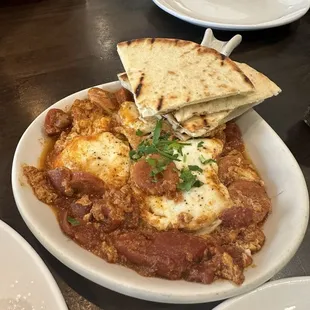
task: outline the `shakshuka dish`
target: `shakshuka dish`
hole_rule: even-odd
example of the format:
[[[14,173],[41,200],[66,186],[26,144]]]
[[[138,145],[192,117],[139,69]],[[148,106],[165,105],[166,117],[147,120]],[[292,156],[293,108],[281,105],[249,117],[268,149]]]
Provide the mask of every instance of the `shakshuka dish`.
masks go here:
[[[267,195],[263,182],[247,155],[240,130],[233,120],[254,106],[281,92],[280,88],[263,74],[245,64],[235,62],[214,50],[189,41],[157,38],[146,38],[119,43],[117,47],[125,72],[118,75],[121,88],[113,93],[95,87],[88,90],[88,97],[74,101],[69,109],[65,110],[51,108],[46,115],[44,129],[51,142],[42,154],[43,158],[39,167],[23,166],[23,173],[37,198],[54,209],[62,232],[87,250],[107,261],[133,269],[143,276],[158,277],[174,280],[180,279],[207,284],[219,279],[226,279],[240,286],[244,280],[244,270],[253,263],[253,255],[262,249],[265,239],[262,226],[271,210],[271,202]]]
[[[208,284],[218,279],[227,279],[239,285],[244,281],[244,269],[253,263],[252,255],[262,249],[265,237],[261,227],[270,211],[271,204],[265,190],[263,182],[248,158],[239,128],[233,121],[221,126],[210,137],[181,140],[175,137],[174,132],[169,123],[162,119],[151,119],[147,122],[141,121],[131,93],[123,88],[115,93],[110,93],[99,88],[91,88],[88,93],[88,99],[75,100],[69,110],[50,109],[46,115],[44,129],[47,136],[51,137],[40,167],[24,166],[23,172],[38,199],[54,209],[62,232],[87,250],[109,262],[126,266],[145,276],[159,277],[174,280],[180,279]]]

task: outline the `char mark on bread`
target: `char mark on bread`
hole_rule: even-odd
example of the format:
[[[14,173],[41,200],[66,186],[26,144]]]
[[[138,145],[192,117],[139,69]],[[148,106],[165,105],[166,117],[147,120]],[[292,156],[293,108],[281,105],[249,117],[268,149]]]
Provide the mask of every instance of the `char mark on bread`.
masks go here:
[[[135,91],[136,98],[137,96],[138,98],[141,92],[142,87],[143,85],[144,75],[142,75],[140,79],[140,82],[137,87]]]
[[[158,107],[157,106],[158,111],[160,111],[162,107],[163,101],[164,99],[162,95],[159,100]]]
[[[221,66],[225,65],[224,64],[224,62],[226,58],[226,56],[222,54],[220,54],[221,58]]]

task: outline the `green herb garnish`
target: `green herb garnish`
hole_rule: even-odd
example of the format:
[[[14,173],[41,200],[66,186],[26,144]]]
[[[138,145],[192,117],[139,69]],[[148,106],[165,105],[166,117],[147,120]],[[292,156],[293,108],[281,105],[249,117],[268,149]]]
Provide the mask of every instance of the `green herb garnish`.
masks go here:
[[[72,226],[76,226],[80,225],[80,222],[76,219],[69,216],[68,215],[67,220]]]
[[[197,171],[201,173],[204,171],[198,166],[196,165],[188,165],[188,169],[191,171]]]
[[[203,146],[204,142],[205,141],[201,141],[197,144],[197,148],[199,148]]]
[[[195,187],[199,187],[203,185],[203,183],[197,179],[197,176],[193,174],[189,168],[184,168],[183,170],[182,168],[180,175],[180,179],[183,181],[177,185],[178,189],[182,191],[188,191],[192,188]]]
[[[136,135],[141,137],[142,135],[143,137],[143,132],[139,129],[136,131]]]
[[[156,145],[158,143],[162,127],[162,119],[161,119],[157,121],[154,131],[153,136],[153,144]]]
[[[152,169],[150,173],[153,182],[157,182],[157,177],[158,175],[163,173],[164,169],[165,171],[171,160],[167,158],[159,158],[157,159],[149,157],[150,158],[146,158],[146,162],[152,167]]]
[[[171,139],[170,135],[167,133],[161,135],[162,125],[162,120],[158,120],[155,127],[152,140],[145,140],[141,142],[138,146],[136,150],[131,150],[129,153],[130,158],[133,160],[137,160],[147,155],[152,154],[159,154],[166,158],[170,159],[172,161],[181,161],[178,159],[179,155],[183,155],[182,150],[185,145],[191,145],[188,143],[182,143],[175,139]]]
[[[135,161],[139,160],[143,157],[146,157],[146,161],[152,168],[150,173],[152,177],[152,182],[157,182],[158,175],[163,173],[166,169],[169,164],[173,161],[181,161],[178,156],[183,156],[183,161],[186,162],[186,154],[183,155],[183,148],[187,145],[192,145],[189,143],[183,143],[174,138],[168,133],[162,133],[162,127],[163,123],[162,119],[157,121],[153,134],[153,137],[154,138],[142,141],[138,146],[136,150],[131,150],[129,153],[130,158]],[[197,166],[191,166],[191,168],[187,168],[186,171],[181,172],[181,178],[183,182],[179,184],[180,190],[188,190],[192,187],[201,186],[202,182],[198,181],[195,175],[193,175],[191,171],[195,171],[202,172],[202,169]],[[147,156],[152,154],[158,154],[162,156],[159,158],[154,158]],[[141,133],[137,130],[136,134],[138,135]],[[190,180],[189,175],[192,175],[192,180]]]
[[[156,167],[157,161],[156,159],[152,158],[147,158],[146,161],[151,167]]]
[[[199,159],[202,164],[206,164],[215,163],[217,162],[213,159],[207,159],[203,157],[205,156],[201,155],[200,154]]]

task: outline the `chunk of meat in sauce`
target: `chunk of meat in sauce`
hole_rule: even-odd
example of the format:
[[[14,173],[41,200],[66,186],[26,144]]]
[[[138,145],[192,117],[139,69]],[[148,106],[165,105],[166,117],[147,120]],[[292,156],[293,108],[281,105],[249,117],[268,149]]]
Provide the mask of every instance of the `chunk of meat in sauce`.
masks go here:
[[[23,168],[23,172],[32,188],[37,198],[41,201],[47,204],[51,204],[55,202],[57,200],[58,196],[53,187],[46,172],[44,171],[31,166],[26,166],[24,167]]]
[[[77,225],[75,226],[68,222],[69,212],[68,210],[60,209],[58,212],[58,216],[59,224],[63,232],[74,240],[79,244],[88,250],[91,250],[97,247],[101,246],[101,241],[100,234],[101,230],[96,227],[96,223],[92,223],[90,222],[86,223],[81,220],[77,221]]]
[[[233,246],[228,247],[224,248],[217,246],[212,246],[208,248],[209,252],[209,260],[201,262],[191,267],[187,276],[187,280],[197,282],[207,283],[211,283],[216,278],[223,278],[231,281],[239,285],[243,283],[244,280],[243,269],[251,264],[252,260],[244,251]]]
[[[114,93],[114,94],[119,105],[126,101],[132,101],[133,103],[134,99],[132,93],[126,89],[122,87],[122,88]]]
[[[216,266],[210,261],[204,261],[199,264],[196,264],[192,266],[192,267],[185,276],[186,281],[195,282],[206,284],[209,284],[213,282],[215,277]]]
[[[240,267],[241,268],[245,268],[251,265],[253,261],[253,260],[245,251],[238,247],[230,245],[225,245],[227,246],[223,246],[224,251],[228,253],[233,259],[234,263]]]
[[[255,223],[260,223],[264,220],[271,209],[271,202],[263,186],[262,186],[255,182],[242,180],[240,180],[232,183],[228,188],[229,193],[232,200],[236,206],[239,206],[252,209],[253,211],[253,219]]]
[[[232,207],[224,210],[219,217],[222,221],[221,225],[224,227],[239,228],[246,227],[253,223],[253,217],[254,213],[253,209],[245,207],[239,206],[234,206]]]
[[[44,125],[45,131],[47,135],[52,136],[58,135],[72,124],[72,120],[71,116],[67,113],[60,109],[55,109],[53,108],[48,111],[46,115]]]
[[[70,207],[72,215],[74,218],[83,219],[85,215],[89,214],[93,203],[89,198],[88,195],[83,195],[81,198],[71,203]]]
[[[50,180],[55,189],[56,189],[62,194],[69,197],[75,194],[86,194],[98,196],[102,196],[105,191],[105,185],[103,181],[95,176],[89,173],[80,171],[71,171],[70,169],[63,167],[50,170],[47,173]]]
[[[244,142],[243,144],[242,136],[241,132],[237,124],[233,122],[230,122],[226,124],[225,134],[226,138],[226,142],[223,149],[222,156],[224,156],[231,152],[232,150],[236,150],[242,153],[245,151]]]
[[[88,94],[90,101],[95,103],[106,111],[106,112],[111,113],[112,111],[116,111],[119,107],[119,103],[117,99],[114,94],[104,90],[96,87],[94,88],[89,89]]]
[[[145,269],[150,275],[156,275],[171,279],[180,279],[182,275],[190,263],[201,260],[204,256],[204,252],[208,245],[204,239],[175,232],[170,232],[154,233],[149,235],[145,235],[136,231],[124,233],[115,236],[114,240],[114,245],[118,252],[122,256],[124,260]]]
[[[212,236],[216,241],[219,244],[225,249],[227,249],[227,247],[234,246],[241,249],[245,251],[249,250],[252,254],[259,251],[262,247],[265,241],[265,236],[262,230],[255,224],[252,224],[247,227],[240,228],[236,229],[229,227],[219,226],[212,234]]]
[[[213,260],[215,265],[219,267],[215,270],[215,275],[221,278],[225,279],[230,280],[239,285],[243,283],[244,279],[243,268],[234,263],[234,259],[226,252],[225,251],[222,255],[218,255],[214,256]]]
[[[128,229],[137,228],[139,224],[140,218],[140,211],[139,204],[136,199],[132,194],[132,190],[130,186],[126,185],[127,186],[123,186],[120,190],[112,190],[106,193],[104,197],[106,199],[110,199],[114,205],[115,206],[121,206],[124,211],[125,221],[123,225],[123,228]]]
[[[245,250],[250,250],[252,254],[257,252],[260,251],[265,242],[265,236],[263,232],[260,228],[255,225],[252,225],[248,227],[241,230],[238,236],[236,243],[237,246]]]
[[[226,186],[237,180],[243,180],[254,181],[262,185],[263,183],[251,164],[247,161],[241,153],[237,151],[231,151],[227,156],[221,157],[218,161],[218,174],[221,182]]]
[[[104,199],[100,199],[95,201],[91,209],[91,213],[96,220],[102,224],[103,231],[108,232],[114,231],[116,229],[122,224],[125,218],[123,209],[120,207],[115,207],[115,206]]]
[[[70,184],[74,191],[78,193],[99,196],[103,195],[105,191],[105,185],[103,181],[95,176],[89,173],[82,171],[72,171],[72,178]]]
[[[125,186],[119,190],[110,189],[103,195],[102,199],[94,200],[92,207],[90,212],[96,220],[102,224],[102,228],[104,232],[110,232],[115,230],[121,226],[127,228],[135,228],[138,226],[139,218],[139,208],[137,203],[131,193],[129,186]]]
[[[74,124],[76,122],[77,122],[81,121],[85,119],[89,119],[92,120],[99,115],[103,115],[104,111],[102,108],[89,100],[84,100],[76,99],[70,108]]]
[[[88,100],[80,100],[76,99],[71,108],[71,113],[73,121],[73,126],[71,134],[86,135],[92,135],[97,134],[108,131],[111,131],[113,124],[111,116],[106,115],[105,111],[102,107],[95,103]]]
[[[177,185],[179,181],[179,176],[176,170],[176,165],[172,162],[168,164],[166,169],[161,173],[156,175],[157,180],[156,183],[151,175],[152,167],[144,158],[135,163],[132,168],[131,175],[132,183],[138,188],[147,194],[152,195],[156,195],[161,196],[165,195],[169,197],[173,197],[176,193],[177,189]],[[162,158],[158,155],[153,155],[150,157],[156,160]]]
[[[138,266],[138,271],[146,275],[155,275],[174,280],[184,278],[189,281],[205,283],[209,283],[213,282],[215,275],[220,276],[239,284],[243,283],[243,268],[237,265],[229,254],[219,247],[199,237],[178,232],[172,232],[150,233],[128,232],[115,235],[113,242],[117,251],[124,263],[131,264]]]
[[[51,183],[55,189],[59,191],[62,194],[66,196],[73,196],[74,191],[70,185],[71,180],[72,176],[72,173],[70,169],[64,167],[62,168],[58,168],[47,171],[47,174]]]

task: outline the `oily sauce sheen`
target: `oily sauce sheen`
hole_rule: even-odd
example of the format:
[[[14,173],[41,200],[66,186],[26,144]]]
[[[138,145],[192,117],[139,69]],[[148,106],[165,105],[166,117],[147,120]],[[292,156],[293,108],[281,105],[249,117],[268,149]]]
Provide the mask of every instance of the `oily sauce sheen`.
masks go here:
[[[51,152],[53,149],[56,142],[56,138],[49,137],[45,139],[41,155],[38,162],[38,168],[40,169],[44,169],[48,166],[47,161],[48,163],[48,156]]]
[[[47,137],[38,167],[24,166],[23,171],[37,198],[54,209],[61,229],[64,233],[82,247],[109,262],[119,264],[135,270],[141,275],[209,284],[218,279],[226,279],[240,285],[244,282],[244,269],[253,263],[253,254],[262,249],[265,239],[261,226],[270,212],[271,206],[263,182],[247,157],[239,128],[235,123],[230,123],[212,139],[191,140],[185,149],[187,157],[168,163],[163,172],[158,174],[156,184],[151,176],[152,171],[146,159],[160,159],[160,154],[154,154],[134,160],[129,159],[129,150],[135,149],[145,137],[136,134],[136,130],[145,130],[145,124],[133,116],[130,126],[120,118],[133,103],[132,95],[123,88],[113,94],[97,88],[89,90],[88,99],[75,101],[69,111],[50,109],[44,123]],[[181,179],[189,165],[193,171],[190,175],[199,185],[183,192],[179,186]],[[163,124],[164,133],[172,134],[167,124]]]

